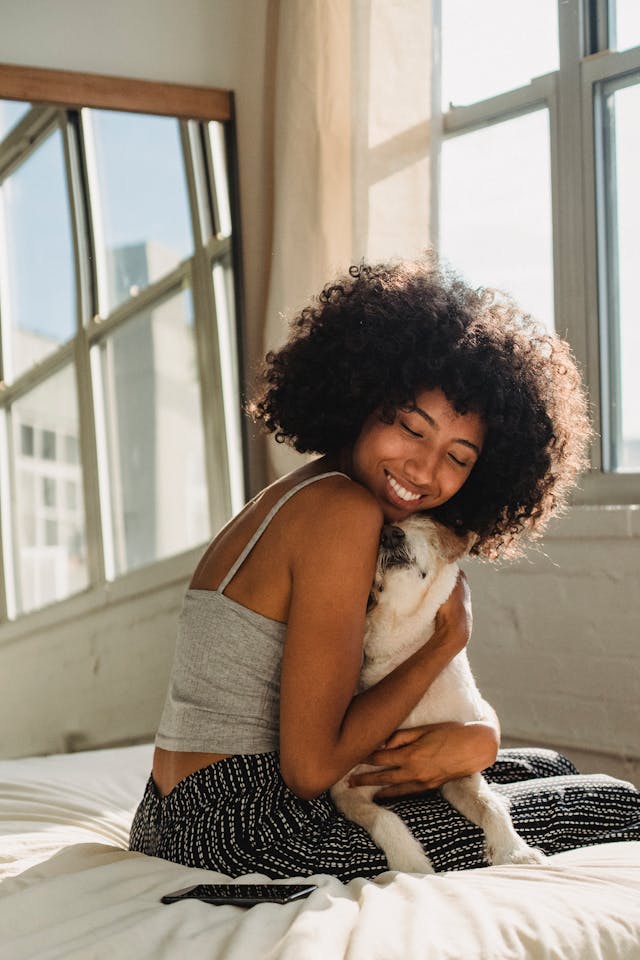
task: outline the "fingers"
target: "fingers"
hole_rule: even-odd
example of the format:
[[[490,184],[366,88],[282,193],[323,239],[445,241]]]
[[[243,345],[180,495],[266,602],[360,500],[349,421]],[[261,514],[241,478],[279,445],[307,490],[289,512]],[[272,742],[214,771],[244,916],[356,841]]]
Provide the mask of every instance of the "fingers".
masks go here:
[[[399,755],[397,751],[427,737],[431,734],[436,733],[441,729],[460,725],[448,721],[409,728],[401,728],[393,733],[388,739],[385,744],[371,754],[364,762],[382,766],[394,766],[404,762],[407,754]]]
[[[384,750],[382,749],[376,752],[380,755],[389,750],[394,750],[412,743],[421,738],[426,733],[427,727],[416,727],[414,728],[406,728],[395,731],[386,742]]]
[[[402,745],[394,748],[386,748],[375,751],[362,762],[376,766],[388,768],[395,768],[403,765],[405,755],[400,753],[403,748]]]
[[[349,785],[354,787],[359,786],[371,786],[386,785],[399,782],[406,778],[406,773],[404,773],[398,768],[382,768],[378,770],[354,774],[349,779]]]
[[[435,780],[415,779],[407,780],[407,772],[400,769],[388,769],[377,771],[373,771],[352,776],[349,781],[349,786],[355,788],[361,786],[378,786],[382,788],[374,793],[374,799],[380,799],[391,798],[420,793],[437,788],[442,785],[442,780]]]
[[[401,783],[397,785],[387,787],[375,793],[375,799],[388,799],[421,793],[430,788],[424,783],[420,781],[411,781]]]
[[[460,570],[455,586],[449,596],[437,611],[436,618],[436,629],[433,637],[446,638],[453,643],[453,649],[456,653],[465,646],[471,635],[473,621],[470,591],[466,577]]]

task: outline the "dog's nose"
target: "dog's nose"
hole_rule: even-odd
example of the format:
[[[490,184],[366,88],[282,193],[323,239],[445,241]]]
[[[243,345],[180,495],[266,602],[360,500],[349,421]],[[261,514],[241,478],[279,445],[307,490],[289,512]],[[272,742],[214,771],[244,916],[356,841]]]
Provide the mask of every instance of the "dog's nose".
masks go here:
[[[382,546],[386,549],[395,549],[405,538],[405,532],[399,527],[392,524],[386,524],[382,529],[380,541]]]

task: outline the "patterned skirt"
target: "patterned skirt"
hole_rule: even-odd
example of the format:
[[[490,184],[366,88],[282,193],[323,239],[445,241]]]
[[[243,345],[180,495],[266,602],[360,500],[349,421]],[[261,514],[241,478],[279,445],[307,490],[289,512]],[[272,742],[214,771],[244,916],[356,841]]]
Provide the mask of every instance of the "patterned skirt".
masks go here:
[[[330,874],[345,882],[357,877],[373,877],[388,869],[386,858],[364,829],[343,817],[326,792],[312,801],[301,800],[283,783],[277,752],[252,755],[238,755],[221,760],[186,777],[164,798],[150,777],[132,823],[130,849],[185,865],[218,871],[233,877],[256,872],[274,879]],[[640,839],[640,793],[632,784],[602,775],[579,775],[570,761],[553,751],[540,749],[502,749],[495,764],[483,772],[493,789],[508,798],[515,828],[526,842],[549,854],[579,847],[622,840]],[[437,872],[486,866],[483,832],[451,807],[437,790],[383,802],[397,813],[420,841]]]

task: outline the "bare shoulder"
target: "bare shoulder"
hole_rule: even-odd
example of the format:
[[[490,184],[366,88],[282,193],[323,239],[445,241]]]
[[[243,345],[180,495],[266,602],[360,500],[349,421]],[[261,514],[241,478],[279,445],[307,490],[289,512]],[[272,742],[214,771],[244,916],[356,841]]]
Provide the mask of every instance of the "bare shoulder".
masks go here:
[[[317,535],[324,530],[329,532],[342,524],[344,529],[365,529],[379,531],[383,521],[382,509],[372,493],[360,484],[343,475],[334,475],[323,478],[322,482],[310,485],[304,492],[305,496],[299,498],[296,523]]]
[[[364,487],[344,476],[332,476],[309,486],[298,497],[295,512],[291,519],[289,530],[292,537],[291,552],[294,562],[309,563],[311,553],[317,561],[328,554],[333,557],[350,558],[351,562],[376,556],[380,533],[383,522],[383,512],[375,497]]]

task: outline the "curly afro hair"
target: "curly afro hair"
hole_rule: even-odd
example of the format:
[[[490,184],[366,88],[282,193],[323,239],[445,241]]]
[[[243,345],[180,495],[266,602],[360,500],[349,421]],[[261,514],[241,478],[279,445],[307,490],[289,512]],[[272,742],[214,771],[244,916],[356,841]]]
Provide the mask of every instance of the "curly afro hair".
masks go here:
[[[292,321],[292,335],[282,348],[268,353],[261,373],[261,391],[247,408],[252,418],[300,452],[336,454],[354,443],[367,417],[376,409],[391,423],[398,408],[411,405],[420,391],[440,388],[458,413],[477,412],[488,427],[483,452],[465,484],[450,500],[430,512],[434,517],[460,534],[472,531],[479,536],[472,552],[489,559],[520,553],[522,536],[538,537],[550,517],[562,508],[579,471],[586,466],[586,454],[591,435],[584,387],[567,343],[546,331],[503,293],[485,288],[473,289],[430,254],[422,260],[375,265],[359,264],[329,286]]]

